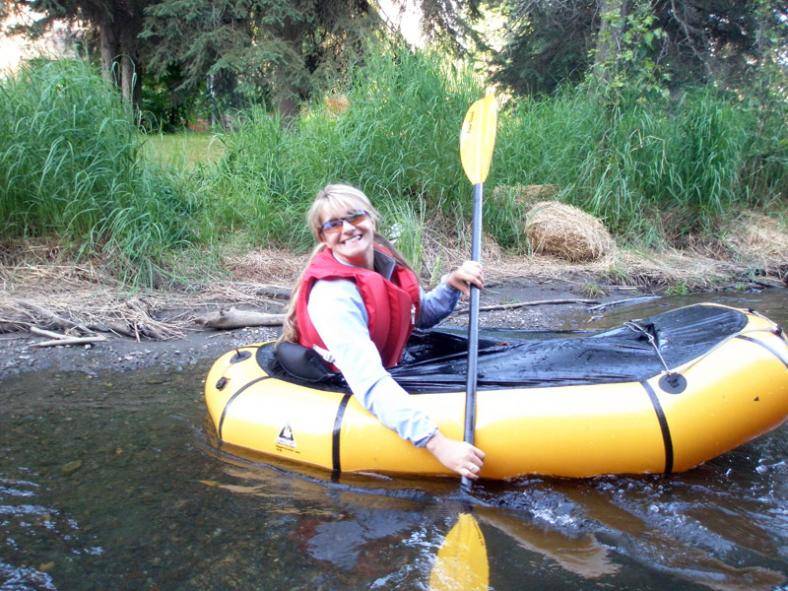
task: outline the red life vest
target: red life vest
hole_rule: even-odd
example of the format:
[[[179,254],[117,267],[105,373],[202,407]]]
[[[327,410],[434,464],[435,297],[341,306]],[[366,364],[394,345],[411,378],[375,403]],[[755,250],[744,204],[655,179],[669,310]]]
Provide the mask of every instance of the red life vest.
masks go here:
[[[374,270],[342,264],[337,261],[329,249],[324,249],[315,256],[303,276],[296,304],[296,324],[299,336],[299,344],[310,349],[314,345],[327,348],[311,321],[307,307],[310,291],[317,280],[345,279],[354,281],[366,308],[370,337],[380,353],[384,367],[393,367],[399,362],[419,312],[420,292],[417,276],[409,269],[399,264],[395,266],[390,281]],[[375,249],[390,256],[389,251],[376,244]]]

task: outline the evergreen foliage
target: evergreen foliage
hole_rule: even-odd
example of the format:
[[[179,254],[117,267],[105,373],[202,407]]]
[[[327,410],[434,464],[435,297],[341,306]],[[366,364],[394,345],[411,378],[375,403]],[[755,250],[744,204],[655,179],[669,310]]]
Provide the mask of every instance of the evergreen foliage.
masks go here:
[[[17,4],[40,16],[28,27],[22,29],[29,35],[35,37],[50,27],[55,20],[62,19],[89,24],[95,30],[103,77],[109,82],[115,82],[121,90],[124,99],[135,107],[139,107],[142,87],[143,58],[138,37],[142,31],[143,11],[152,0],[18,0]]]
[[[178,92],[187,93],[206,87],[215,115],[227,108],[257,103],[276,107],[284,117],[294,116],[300,102],[309,97],[314,89],[334,78],[349,67],[367,37],[371,35],[379,24],[366,1],[348,0],[326,0],[319,2],[296,0],[285,2],[274,0],[162,0],[147,8],[143,37],[152,47],[150,69],[159,76],[167,76],[177,71],[179,79]]]
[[[788,40],[788,13],[783,2],[775,0],[759,0],[748,2],[721,0],[715,2],[660,0],[503,0],[510,14],[509,26],[512,34],[505,48],[495,60],[497,80],[521,93],[552,92],[562,83],[581,81],[595,63],[618,59],[633,60],[621,43],[649,18],[650,36],[644,35],[649,50],[637,59],[647,59],[664,70],[672,88],[714,82],[735,86],[747,85],[766,62],[771,61]]]

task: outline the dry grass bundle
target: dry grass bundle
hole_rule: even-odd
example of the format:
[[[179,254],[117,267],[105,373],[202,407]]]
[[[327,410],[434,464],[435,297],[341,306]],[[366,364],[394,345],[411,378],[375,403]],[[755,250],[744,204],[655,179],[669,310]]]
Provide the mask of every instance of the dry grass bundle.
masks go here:
[[[63,331],[71,335],[83,335],[98,332],[112,332],[135,338],[169,339],[182,336],[187,321],[155,318],[157,311],[173,305],[173,294],[147,294],[135,297],[115,279],[90,261],[76,262],[50,245],[38,241],[12,245],[0,267],[0,332],[27,330],[32,326]]]
[[[762,214],[752,213],[745,213],[724,229],[722,241],[724,246],[730,251],[736,260],[764,269],[767,274],[775,274],[782,277],[788,274],[788,231],[778,220]]]
[[[571,262],[592,261],[613,253],[615,249],[615,242],[599,219],[575,207],[555,201],[543,201],[537,203],[528,211],[525,232],[534,252],[553,255]]]
[[[682,286],[688,289],[704,288],[729,281],[738,276],[743,270],[740,266],[717,258],[697,250],[686,251],[682,250],[670,249],[658,252],[641,252],[633,250],[619,250],[616,255],[614,264],[609,273],[615,278],[626,277],[630,283],[652,287]]]

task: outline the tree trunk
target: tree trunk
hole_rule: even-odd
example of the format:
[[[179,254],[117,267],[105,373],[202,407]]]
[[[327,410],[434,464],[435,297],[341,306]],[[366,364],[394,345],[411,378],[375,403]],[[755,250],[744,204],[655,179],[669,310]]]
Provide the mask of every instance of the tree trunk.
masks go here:
[[[102,76],[108,83],[114,84],[116,82],[113,70],[118,52],[118,44],[115,32],[109,19],[104,19],[97,24],[99,32],[100,42],[101,70]]]
[[[137,36],[139,32],[134,26],[130,25],[121,32],[121,92],[124,103],[137,111],[139,107],[141,95],[141,68],[137,40]]]
[[[626,18],[629,13],[631,0],[597,0],[598,13],[600,17],[600,27],[597,37],[595,56],[595,66],[602,66],[615,58],[620,49],[621,37],[625,28]]]
[[[282,24],[278,32],[281,39],[287,49],[285,54],[280,56],[274,71],[274,95],[277,107],[284,123],[289,123],[298,113],[300,95],[304,85],[302,79],[303,71],[297,72],[298,63],[302,58],[298,46],[301,41],[303,33],[303,22],[287,19]]]

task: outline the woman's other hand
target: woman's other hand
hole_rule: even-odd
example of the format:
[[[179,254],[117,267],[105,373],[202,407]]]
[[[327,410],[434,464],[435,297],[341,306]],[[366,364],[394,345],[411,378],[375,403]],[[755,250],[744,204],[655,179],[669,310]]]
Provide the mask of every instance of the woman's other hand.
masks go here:
[[[474,480],[478,478],[479,473],[482,467],[485,454],[482,450],[468,443],[445,437],[440,431],[436,431],[434,436],[427,442],[426,449],[442,464],[447,468],[457,473],[461,476]]]
[[[483,288],[484,283],[482,266],[480,262],[467,260],[459,267],[444,277],[444,280],[447,284],[468,296],[470,292],[470,285],[474,285],[480,289]]]

